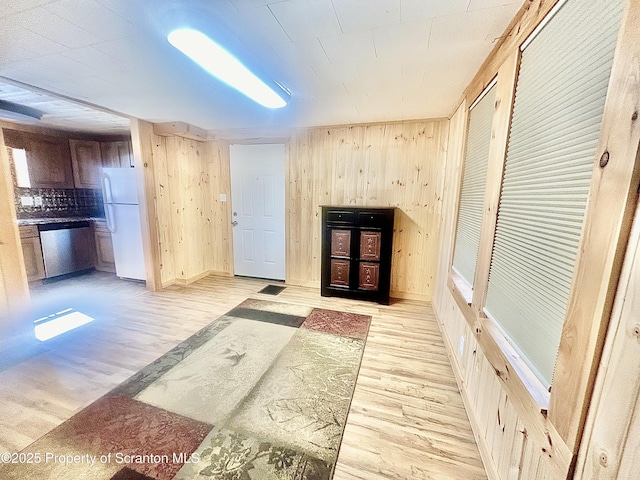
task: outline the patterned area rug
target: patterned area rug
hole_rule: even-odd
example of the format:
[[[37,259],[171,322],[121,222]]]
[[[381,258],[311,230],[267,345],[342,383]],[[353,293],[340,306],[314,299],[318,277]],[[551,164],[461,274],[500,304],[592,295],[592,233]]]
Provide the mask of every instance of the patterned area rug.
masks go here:
[[[326,480],[332,476],[370,323],[368,316],[253,299],[249,299],[212,323],[133,376],[127,381],[38,440],[0,468],[0,479],[109,480],[181,480],[204,479],[242,480]]]

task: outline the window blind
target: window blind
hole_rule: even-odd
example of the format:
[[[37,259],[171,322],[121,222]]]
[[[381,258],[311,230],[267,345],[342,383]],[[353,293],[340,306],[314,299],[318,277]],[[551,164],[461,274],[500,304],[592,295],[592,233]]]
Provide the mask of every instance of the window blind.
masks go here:
[[[487,172],[487,166],[496,93],[495,83],[485,92],[483,97],[472,106],[469,116],[463,175],[459,207],[453,262],[453,268],[469,285],[473,286],[483,212],[483,206]]]
[[[546,386],[551,385],[578,250],[591,176],[618,31],[621,22],[623,0],[568,0],[523,51],[517,84],[489,280],[485,312],[496,321],[533,371]]]

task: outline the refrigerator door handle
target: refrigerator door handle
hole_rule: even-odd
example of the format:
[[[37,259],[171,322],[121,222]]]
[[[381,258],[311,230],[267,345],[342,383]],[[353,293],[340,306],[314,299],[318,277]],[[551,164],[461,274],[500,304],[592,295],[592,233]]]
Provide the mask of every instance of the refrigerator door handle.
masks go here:
[[[103,180],[104,202],[107,203],[113,203],[113,197],[111,185],[111,181],[108,175],[109,174],[103,173],[102,182]]]
[[[113,216],[113,212],[112,205],[110,204],[105,204],[105,217],[107,225],[107,227],[111,233],[114,233],[116,230],[115,222]]]

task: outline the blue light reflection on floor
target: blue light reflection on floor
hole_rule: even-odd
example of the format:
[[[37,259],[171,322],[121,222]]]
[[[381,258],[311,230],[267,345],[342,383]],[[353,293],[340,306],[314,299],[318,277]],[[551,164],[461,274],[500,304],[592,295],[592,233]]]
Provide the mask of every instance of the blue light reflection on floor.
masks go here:
[[[41,318],[35,321],[34,333],[36,338],[41,341],[45,341],[86,324],[92,322],[94,318],[72,308],[69,308]]]

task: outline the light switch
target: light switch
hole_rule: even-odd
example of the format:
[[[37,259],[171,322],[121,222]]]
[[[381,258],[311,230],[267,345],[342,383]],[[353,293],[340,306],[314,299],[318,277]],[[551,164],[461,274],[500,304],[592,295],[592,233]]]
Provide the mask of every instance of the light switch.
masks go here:
[[[226,202],[227,200],[227,195],[223,193],[222,192],[219,196],[219,200],[222,202]]]
[[[21,196],[20,198],[22,207],[23,206],[32,206],[34,205],[34,201],[33,197],[29,196]]]

